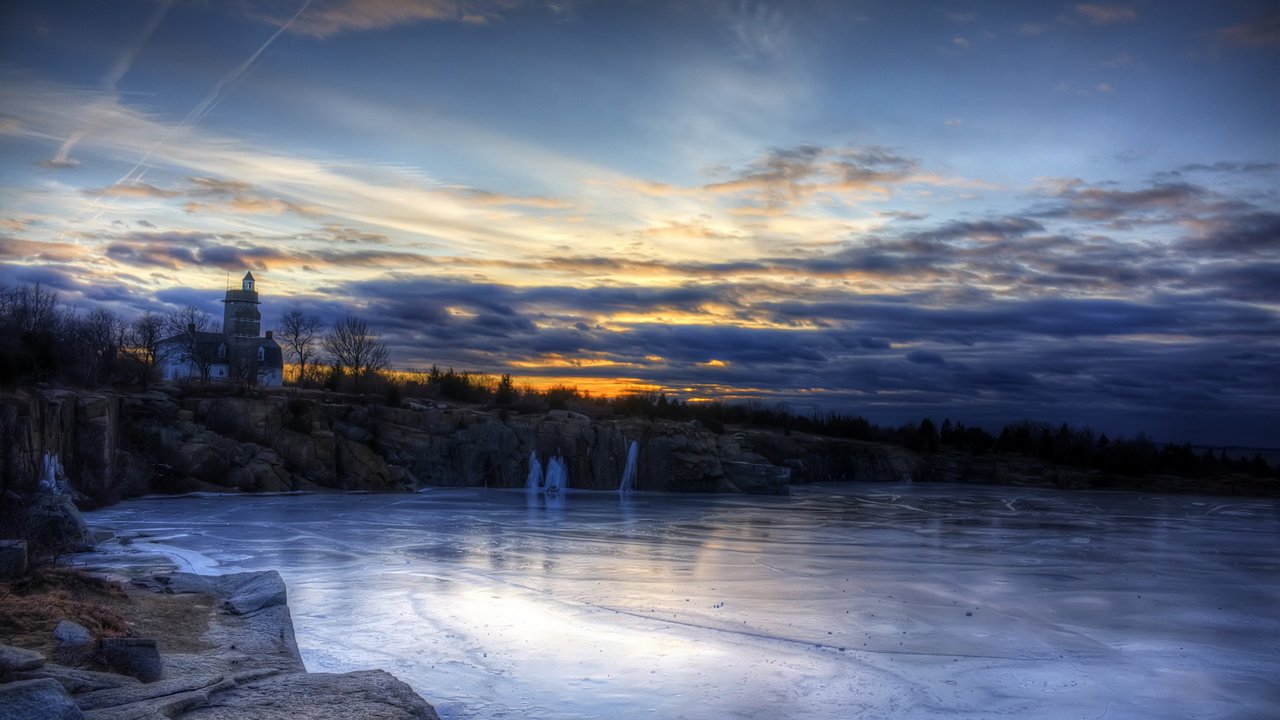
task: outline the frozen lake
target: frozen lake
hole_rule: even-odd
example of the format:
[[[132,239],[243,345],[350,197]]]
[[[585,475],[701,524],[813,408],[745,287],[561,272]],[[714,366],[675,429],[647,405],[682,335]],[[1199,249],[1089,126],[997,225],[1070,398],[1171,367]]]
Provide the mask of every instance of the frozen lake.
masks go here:
[[[132,501],[87,515],[91,525],[148,536],[128,546],[110,544],[113,561],[145,566],[162,550],[185,570],[213,573],[277,568],[285,578],[302,655],[312,672],[384,667],[410,684],[447,718],[1241,718],[1274,719],[1280,704],[1280,503],[1269,500],[1056,492],[1003,487],[854,484],[798,488],[790,498],[572,493],[557,502],[511,490],[439,489],[413,495],[339,495],[153,498]]]

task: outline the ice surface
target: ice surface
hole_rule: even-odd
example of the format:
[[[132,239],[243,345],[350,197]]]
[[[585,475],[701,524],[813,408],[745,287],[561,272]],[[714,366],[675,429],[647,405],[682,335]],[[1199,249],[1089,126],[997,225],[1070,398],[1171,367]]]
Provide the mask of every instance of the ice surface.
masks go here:
[[[799,487],[791,497],[682,496],[568,491],[555,498],[519,490],[440,489],[412,495],[335,495],[142,499],[88,514],[90,523],[140,537],[110,549],[113,563],[148,567],[158,550],[182,559],[183,566],[214,572],[277,568],[286,579],[300,646],[309,670],[331,672],[381,666],[405,679],[449,718],[1264,718],[1280,707],[1280,502],[1195,498],[915,484]]]

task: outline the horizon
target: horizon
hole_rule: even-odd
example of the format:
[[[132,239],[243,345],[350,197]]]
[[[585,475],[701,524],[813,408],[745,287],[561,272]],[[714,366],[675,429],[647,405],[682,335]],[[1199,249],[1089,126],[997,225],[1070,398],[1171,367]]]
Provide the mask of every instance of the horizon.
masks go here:
[[[837,411],[887,426],[945,418],[990,429],[1025,419],[1202,446],[1276,449],[1280,413],[1280,285],[1280,16],[1270,3],[1009,3],[527,2],[519,0],[255,0],[223,6],[137,0],[104,6],[93,2],[10,2],[0,12],[0,284],[39,283],[83,310],[101,306],[127,316],[194,305],[217,319],[226,278],[252,270],[262,297],[264,331],[294,307],[332,320],[355,313],[384,337],[396,368],[448,367],[616,394],[630,388],[695,400],[786,402],[794,412]]]

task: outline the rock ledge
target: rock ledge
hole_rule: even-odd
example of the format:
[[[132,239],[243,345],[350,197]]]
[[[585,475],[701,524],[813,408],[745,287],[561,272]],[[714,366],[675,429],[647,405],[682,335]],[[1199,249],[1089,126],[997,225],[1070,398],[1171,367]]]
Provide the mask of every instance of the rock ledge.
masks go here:
[[[149,683],[121,674],[89,671],[46,662],[41,654],[0,645],[0,720],[170,720],[228,720],[244,718],[271,720],[336,720],[350,718],[384,718],[388,720],[439,720],[435,710],[407,685],[381,669],[337,674],[306,672],[296,644],[283,581],[275,571],[209,577],[186,574],[158,575],[134,581],[135,585],[166,594],[191,595],[192,602],[208,608],[209,624],[202,638],[206,649],[184,653],[161,653],[161,678]],[[164,638],[157,643],[163,651]]]

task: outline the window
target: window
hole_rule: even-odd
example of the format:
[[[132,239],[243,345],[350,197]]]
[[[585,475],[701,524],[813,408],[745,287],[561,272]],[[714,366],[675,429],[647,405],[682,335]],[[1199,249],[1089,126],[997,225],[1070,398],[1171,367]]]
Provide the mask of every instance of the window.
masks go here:
[[[262,363],[265,359],[265,346],[259,346],[257,354],[257,360]]]
[[[219,359],[225,359],[227,354],[227,347],[225,343],[219,345],[217,353]]]

